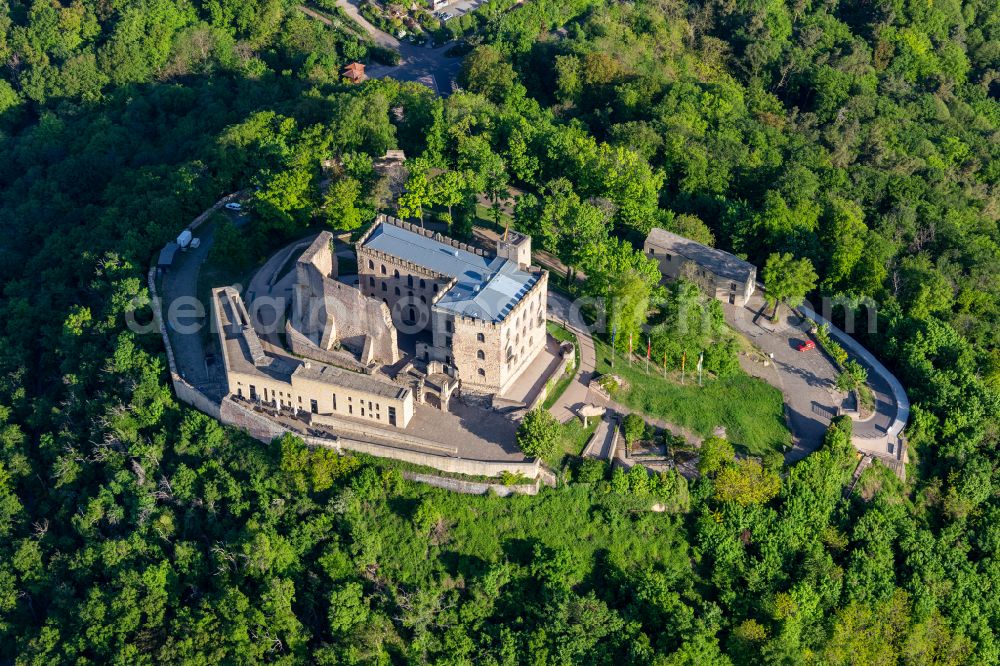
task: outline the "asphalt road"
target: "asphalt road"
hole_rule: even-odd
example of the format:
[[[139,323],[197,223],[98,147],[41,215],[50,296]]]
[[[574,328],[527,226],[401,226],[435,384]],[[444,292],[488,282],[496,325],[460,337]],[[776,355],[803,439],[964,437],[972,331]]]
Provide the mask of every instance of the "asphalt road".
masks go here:
[[[202,329],[209,324],[209,305],[198,301],[198,280],[201,266],[207,257],[213,240],[212,227],[206,224],[195,233],[201,240],[200,247],[177,254],[173,264],[163,277],[161,285],[163,300],[163,316],[172,345],[178,372],[193,386],[202,389],[213,383],[214,376],[205,360],[206,353]]]
[[[338,0],[337,4],[353,20],[363,28],[377,45],[396,51],[401,55],[400,65],[395,66],[371,65],[365,69],[369,78],[382,78],[386,77],[402,81],[418,82],[427,86],[437,94],[446,96],[452,91],[461,67],[462,58],[446,56],[447,46],[431,48],[401,41],[377,28],[360,14],[357,4],[348,0]],[[330,20],[307,7],[299,6],[300,10],[308,15],[329,25]]]

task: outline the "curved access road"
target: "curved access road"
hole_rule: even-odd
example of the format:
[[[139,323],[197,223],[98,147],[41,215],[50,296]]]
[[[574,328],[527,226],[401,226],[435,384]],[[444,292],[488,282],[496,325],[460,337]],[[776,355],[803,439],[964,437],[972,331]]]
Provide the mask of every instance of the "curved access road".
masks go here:
[[[904,388],[896,377],[867,349],[852,337],[809,308],[803,306],[798,309],[805,317],[819,325],[826,324],[832,337],[852,356],[869,370],[869,384],[876,396],[876,413],[873,418],[863,422],[855,422],[854,439],[855,446],[866,452],[881,455],[887,453],[899,460],[905,460],[905,447],[901,447],[899,438],[909,418],[910,404]]]
[[[773,360],[768,371],[757,369],[754,373],[779,388],[784,395],[789,425],[793,434],[793,450],[785,457],[791,461],[803,457],[819,446],[831,418],[847,409],[843,393],[837,390],[835,384],[839,371],[820,349],[798,352],[798,345],[810,339],[808,333],[814,324],[830,323],[805,306],[776,324],[766,316],[763,297],[755,292],[745,307],[723,304],[727,322]],[[849,335],[831,325],[830,333],[850,355],[869,369],[869,385],[873,392],[876,403],[874,415],[862,421],[855,418],[852,441],[857,450],[874,455],[888,463],[905,463],[905,449],[898,440],[909,414],[909,403],[901,384],[871,353]],[[901,464],[892,467],[899,469]]]

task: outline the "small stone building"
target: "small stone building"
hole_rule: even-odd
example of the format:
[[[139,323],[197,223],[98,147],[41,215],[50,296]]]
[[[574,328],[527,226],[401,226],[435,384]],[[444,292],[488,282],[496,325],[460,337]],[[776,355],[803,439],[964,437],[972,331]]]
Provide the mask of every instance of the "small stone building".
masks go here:
[[[743,306],[755,290],[756,276],[756,267],[748,262],[724,251],[709,247],[660,228],[653,228],[647,237],[644,246],[646,255],[658,261],[661,274],[668,279],[683,278],[695,283],[708,294],[721,301],[736,305]]]
[[[440,363],[448,374],[461,380],[463,391],[494,395],[507,389],[546,346],[547,271],[530,266],[530,237],[514,234],[498,242],[495,255],[474,247],[387,216],[380,216],[373,228],[356,243],[360,287],[367,296],[381,299],[390,309],[393,321],[400,332],[424,338],[416,343],[416,358],[429,363]]]

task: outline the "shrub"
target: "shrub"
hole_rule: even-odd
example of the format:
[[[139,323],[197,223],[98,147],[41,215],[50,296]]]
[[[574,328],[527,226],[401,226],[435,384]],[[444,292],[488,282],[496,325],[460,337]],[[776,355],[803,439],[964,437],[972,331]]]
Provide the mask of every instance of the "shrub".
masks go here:
[[[645,421],[638,415],[633,413],[626,416],[623,422],[623,433],[626,440],[630,445],[640,440],[645,432],[646,426]]]
[[[540,408],[528,411],[518,428],[516,437],[518,446],[526,456],[538,458],[546,458],[554,453],[557,444],[560,425],[548,411]]]
[[[369,48],[369,56],[371,60],[377,63],[389,66],[395,66],[399,64],[400,60],[400,55],[397,51],[387,48],[379,46],[374,46]]]
[[[577,473],[577,482],[582,483],[596,483],[605,479],[606,475],[606,464],[600,460],[587,458],[581,461]]]

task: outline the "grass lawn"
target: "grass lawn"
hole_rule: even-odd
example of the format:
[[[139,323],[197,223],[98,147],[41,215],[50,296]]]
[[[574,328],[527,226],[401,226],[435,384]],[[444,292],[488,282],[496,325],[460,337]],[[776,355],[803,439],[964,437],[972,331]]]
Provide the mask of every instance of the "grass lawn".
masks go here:
[[[513,218],[509,215],[501,211],[500,220],[500,225],[496,224],[494,212],[490,206],[484,206],[478,202],[476,205],[476,218],[475,225],[485,227],[493,230],[497,232],[502,233],[506,224],[512,224]]]
[[[580,456],[583,450],[599,423],[599,419],[590,419],[590,424],[585,428],[580,420],[575,418],[569,422],[561,426],[559,436],[558,444],[555,454],[545,461],[551,468],[556,469],[560,467],[565,456]]]
[[[686,386],[669,377],[663,378],[662,369],[651,365],[650,375],[645,374],[645,362],[635,361],[631,369],[625,357],[618,355],[613,372],[629,381],[630,389],[615,396],[619,402],[649,415],[689,429],[703,436],[710,436],[715,426],[724,426],[730,441],[756,456],[774,456],[790,444],[791,436],[785,422],[782,396],[779,390],[759,380],[742,373],[725,379],[706,379],[703,387],[698,387],[696,377],[689,374]],[[595,338],[597,357],[597,371],[601,374],[610,373],[610,346]]]

